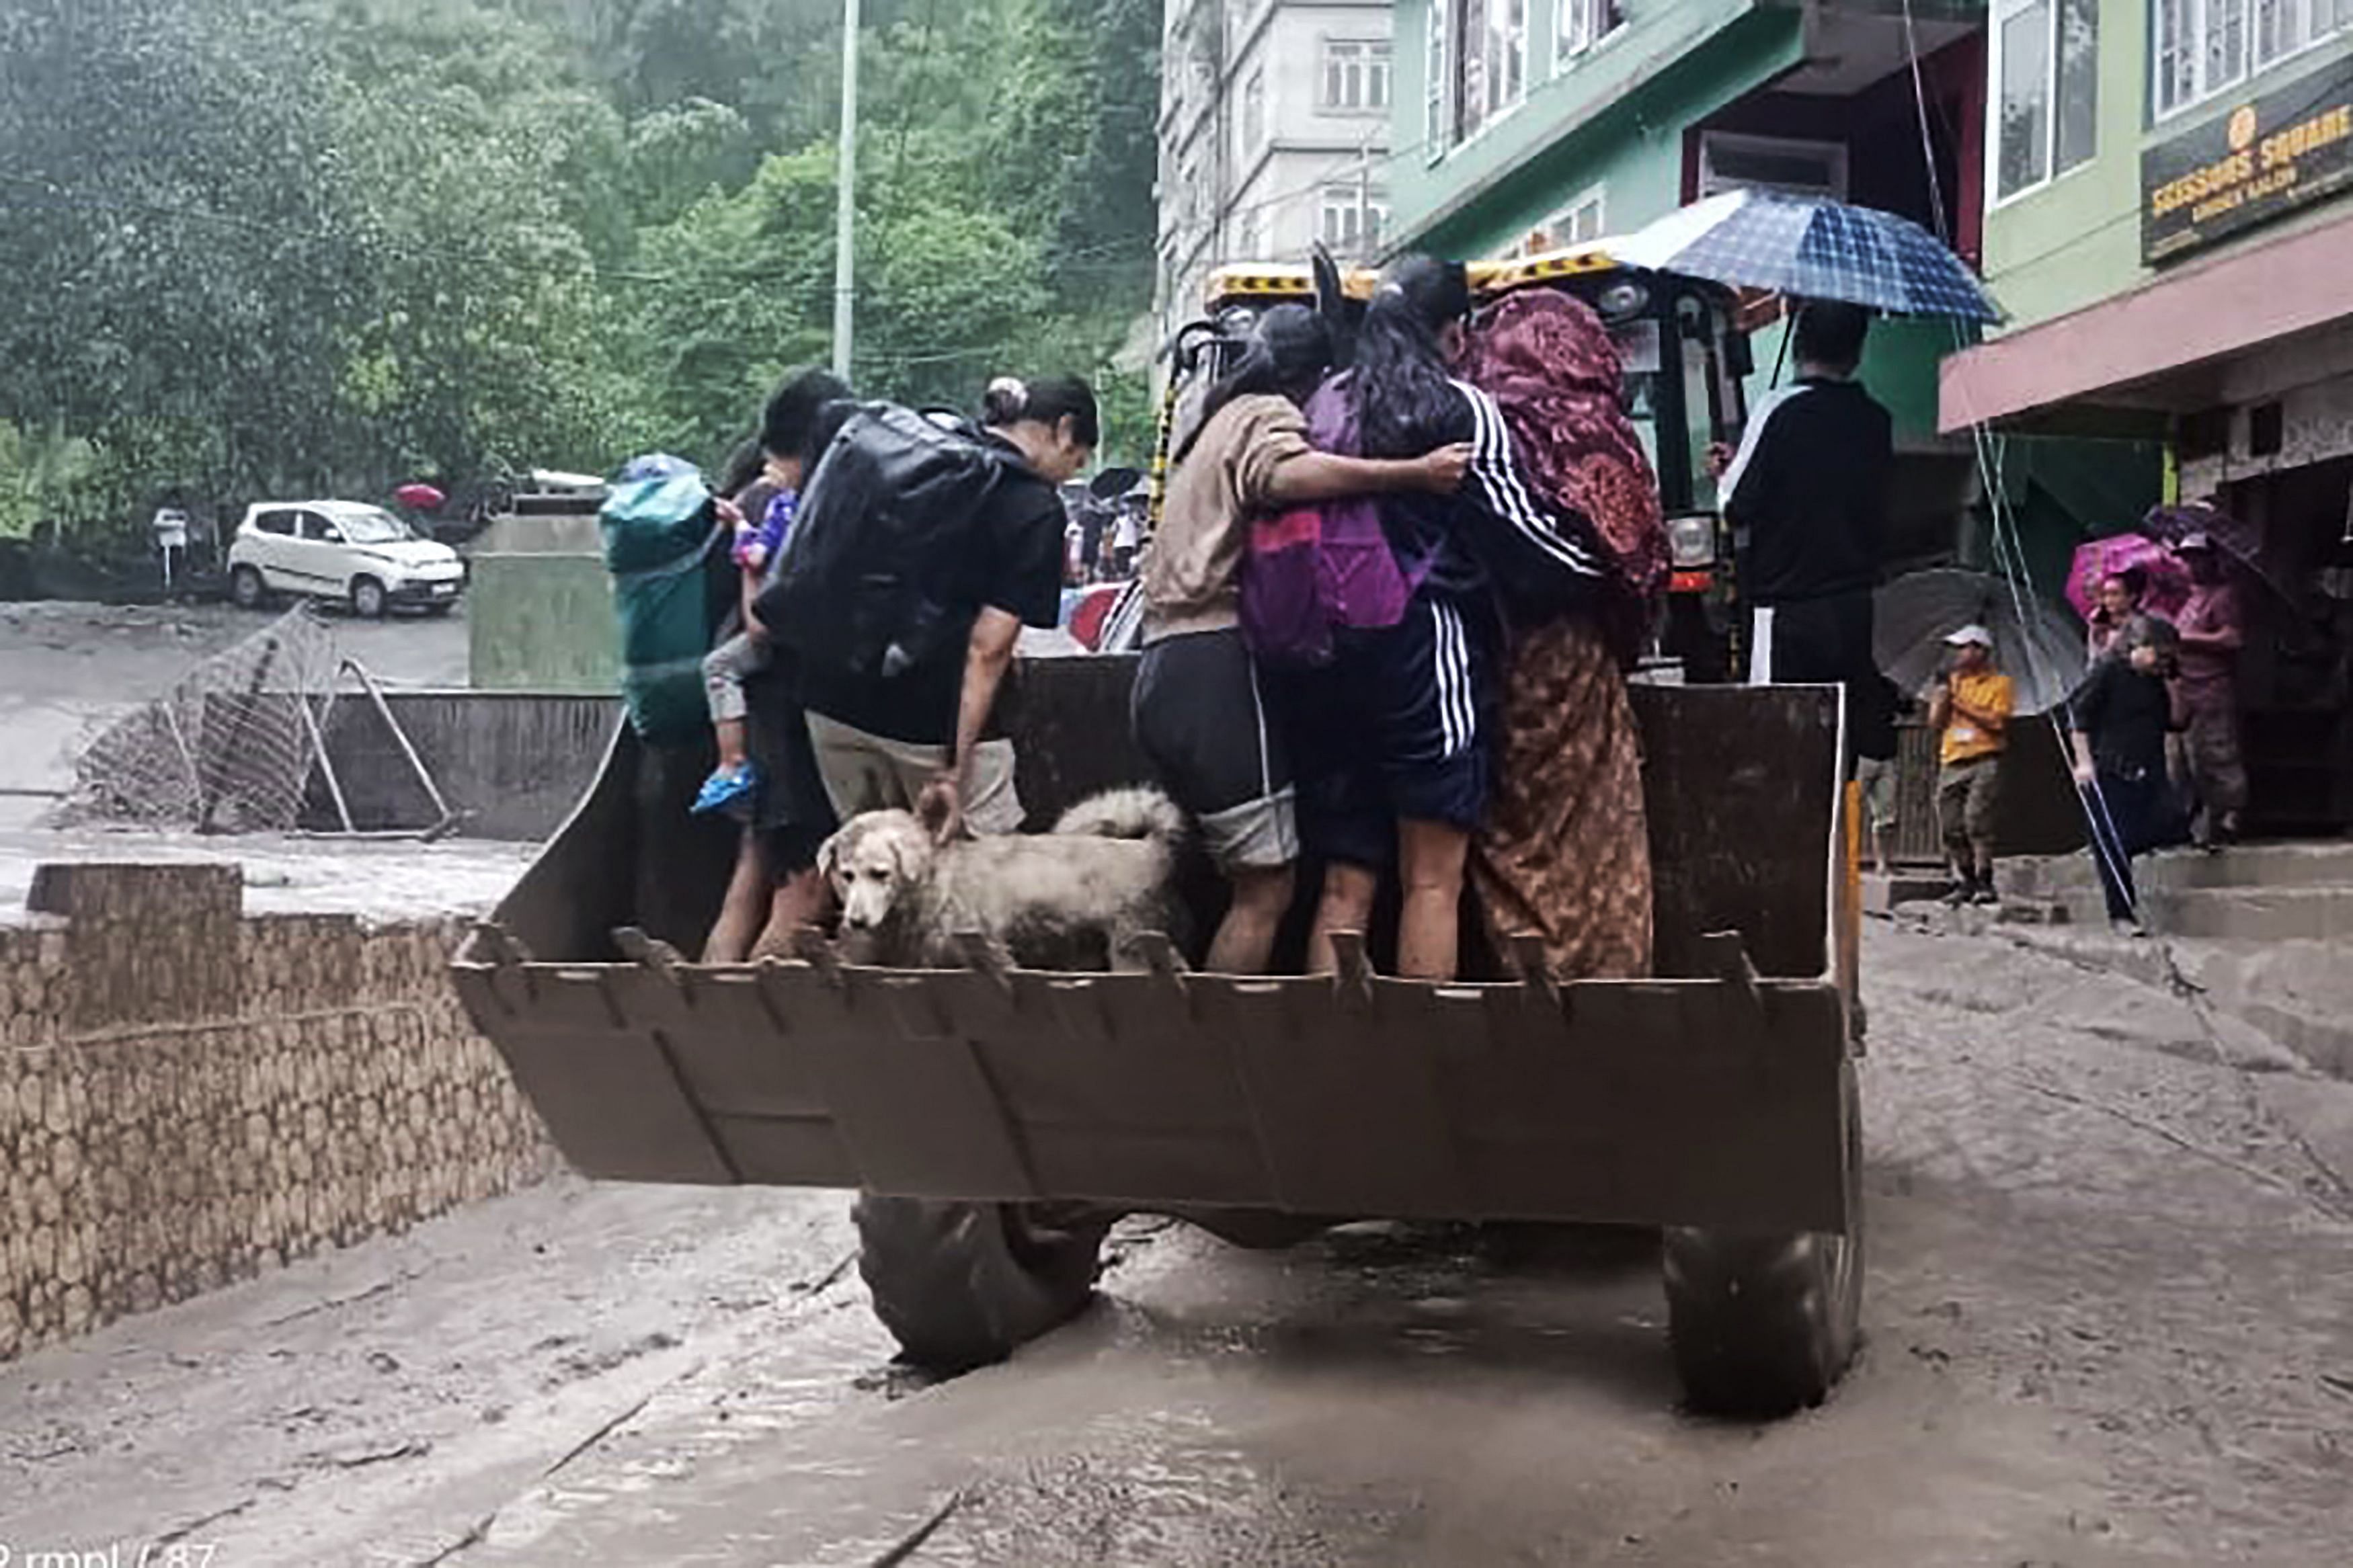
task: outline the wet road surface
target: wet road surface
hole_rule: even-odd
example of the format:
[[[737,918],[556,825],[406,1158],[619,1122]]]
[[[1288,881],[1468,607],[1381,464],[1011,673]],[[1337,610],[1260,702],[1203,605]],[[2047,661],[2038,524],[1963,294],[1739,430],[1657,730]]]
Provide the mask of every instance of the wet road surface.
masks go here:
[[[1098,1310],[1003,1367],[926,1388],[893,1371],[857,1283],[839,1196],[551,1186],[110,1331],[0,1373],[0,1544],[183,1537],[231,1563],[1245,1563],[2333,1564],[2345,1561],[2353,1486],[2353,1092],[2168,995],[1983,940],[1874,929],[1868,955],[1874,1047],[1864,1068],[1870,1261],[1864,1357],[1824,1408],[1769,1427],[1698,1421],[1677,1412],[1653,1249],[1640,1237],[1359,1226],[1283,1254],[1249,1254],[1154,1219],[1123,1228]]]

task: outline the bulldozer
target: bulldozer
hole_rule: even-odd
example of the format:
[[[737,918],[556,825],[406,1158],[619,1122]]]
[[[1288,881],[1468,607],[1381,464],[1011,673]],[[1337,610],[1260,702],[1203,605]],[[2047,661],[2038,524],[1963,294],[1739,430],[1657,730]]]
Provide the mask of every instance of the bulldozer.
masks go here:
[[[912,1363],[951,1373],[1000,1360],[1087,1307],[1111,1226],[1129,1214],[1171,1215],[1242,1247],[1288,1246],[1352,1220],[1655,1228],[1673,1361],[1694,1410],[1770,1418],[1821,1401],[1857,1348],[1863,1273],[1860,1157],[1860,829],[1842,769],[1842,702],[1836,688],[1636,683],[1654,889],[1655,972],[1647,979],[1558,981],[1534,943],[1490,953],[1470,980],[1442,984],[1387,977],[1380,931],[1338,941],[1336,974],[1216,975],[1176,939],[1152,942],[1137,973],[1014,969],[976,940],[965,967],[922,971],[858,966],[814,937],[795,958],[730,966],[691,963],[716,916],[736,849],[732,829],[687,810],[712,760],[707,745],[656,748],[620,724],[592,787],[517,885],[452,959],[458,992],[574,1167],[597,1180],[838,1188],[850,1193],[872,1308]],[[1100,790],[1151,781],[1129,731],[1132,653],[1020,660],[998,701],[1035,831]],[[1223,886],[1202,862],[1179,879],[1194,931],[1216,929]],[[1229,302],[1295,297],[1314,286],[1304,270],[1228,278]],[[1208,373],[1232,321],[1190,337],[1179,376]],[[1694,294],[1641,283],[1663,337]]]
[[[1082,973],[972,967],[923,973],[844,965],[821,945],[797,959],[723,967],[688,963],[717,913],[734,845],[687,809],[710,757],[649,747],[621,725],[593,787],[516,887],[453,958],[457,989],[573,1167],[598,1180],[830,1187],[851,1191],[872,1305],[913,1362],[953,1372],[1002,1358],[1087,1305],[1108,1228],[1127,1213],[1175,1215],[1244,1246],[1286,1245],[1352,1218],[1660,1226],[1671,1349],[1693,1408],[1767,1417],[1820,1401],[1853,1355],[1862,1285],[1860,1162],[1857,839],[1840,781],[1841,700],[1834,688],[1636,687],[1656,889],[1654,977],[1557,984],[1525,954],[1516,974],[1446,985],[1383,977],[1365,943],[1345,942],[1334,977],[1195,973],[1172,943],[1146,973]],[[1148,776],[1124,736],[1133,658],[1108,655],[1024,662],[1002,700],[1037,825],[1103,788]],[[1214,878],[1198,878],[1196,928],[1215,928]]]

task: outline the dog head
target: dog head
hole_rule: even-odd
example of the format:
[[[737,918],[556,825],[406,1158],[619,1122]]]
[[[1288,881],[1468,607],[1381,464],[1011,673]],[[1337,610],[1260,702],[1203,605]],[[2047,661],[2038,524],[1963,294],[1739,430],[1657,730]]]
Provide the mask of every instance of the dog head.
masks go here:
[[[818,869],[831,885],[841,910],[845,935],[869,934],[882,929],[902,906],[909,889],[927,875],[934,848],[932,840],[911,813],[895,810],[865,813],[854,818],[819,847]]]

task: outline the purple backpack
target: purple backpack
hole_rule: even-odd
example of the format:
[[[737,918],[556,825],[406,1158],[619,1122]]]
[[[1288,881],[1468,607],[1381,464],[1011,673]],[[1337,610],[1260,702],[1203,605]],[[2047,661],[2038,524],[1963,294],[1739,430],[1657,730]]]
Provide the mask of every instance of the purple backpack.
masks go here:
[[[1255,658],[1270,666],[1313,667],[1330,663],[1337,628],[1381,628],[1401,622],[1419,582],[1401,568],[1383,528],[1377,504],[1367,497],[1308,505],[1252,520],[1240,575],[1240,616],[1244,642]],[[1325,383],[1305,408],[1311,441],[1318,449],[1339,455],[1359,455],[1358,433],[1343,377]]]

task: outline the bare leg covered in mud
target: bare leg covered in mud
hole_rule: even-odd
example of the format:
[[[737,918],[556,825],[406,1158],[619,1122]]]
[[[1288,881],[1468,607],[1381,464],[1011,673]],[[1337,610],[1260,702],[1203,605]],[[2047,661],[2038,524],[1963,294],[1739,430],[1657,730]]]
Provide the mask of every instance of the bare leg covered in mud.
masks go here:
[[[746,831],[743,836],[736,862],[719,915],[706,941],[702,955],[704,963],[727,964],[744,963],[750,955],[763,921],[771,912],[764,894],[772,880],[768,859],[759,834]]]
[[[798,931],[821,926],[828,911],[830,890],[826,881],[813,868],[795,873],[776,886],[770,899],[766,925],[749,952],[750,961],[791,955]]]
[[[1332,974],[1338,970],[1332,940],[1335,933],[1345,931],[1361,933],[1368,929],[1379,885],[1378,873],[1364,868],[1335,862],[1326,868],[1317,911],[1311,931],[1307,957],[1307,972],[1312,974]]]
[[[1236,869],[1230,873],[1231,901],[1208,952],[1205,966],[1210,973],[1261,974],[1269,968],[1279,929],[1294,896],[1295,878],[1292,866]]]
[[[1400,824],[1399,837],[1403,901],[1399,926],[1398,971],[1403,978],[1446,982],[1456,978],[1459,963],[1461,903],[1470,836],[1461,829],[1440,823],[1407,821]]]

